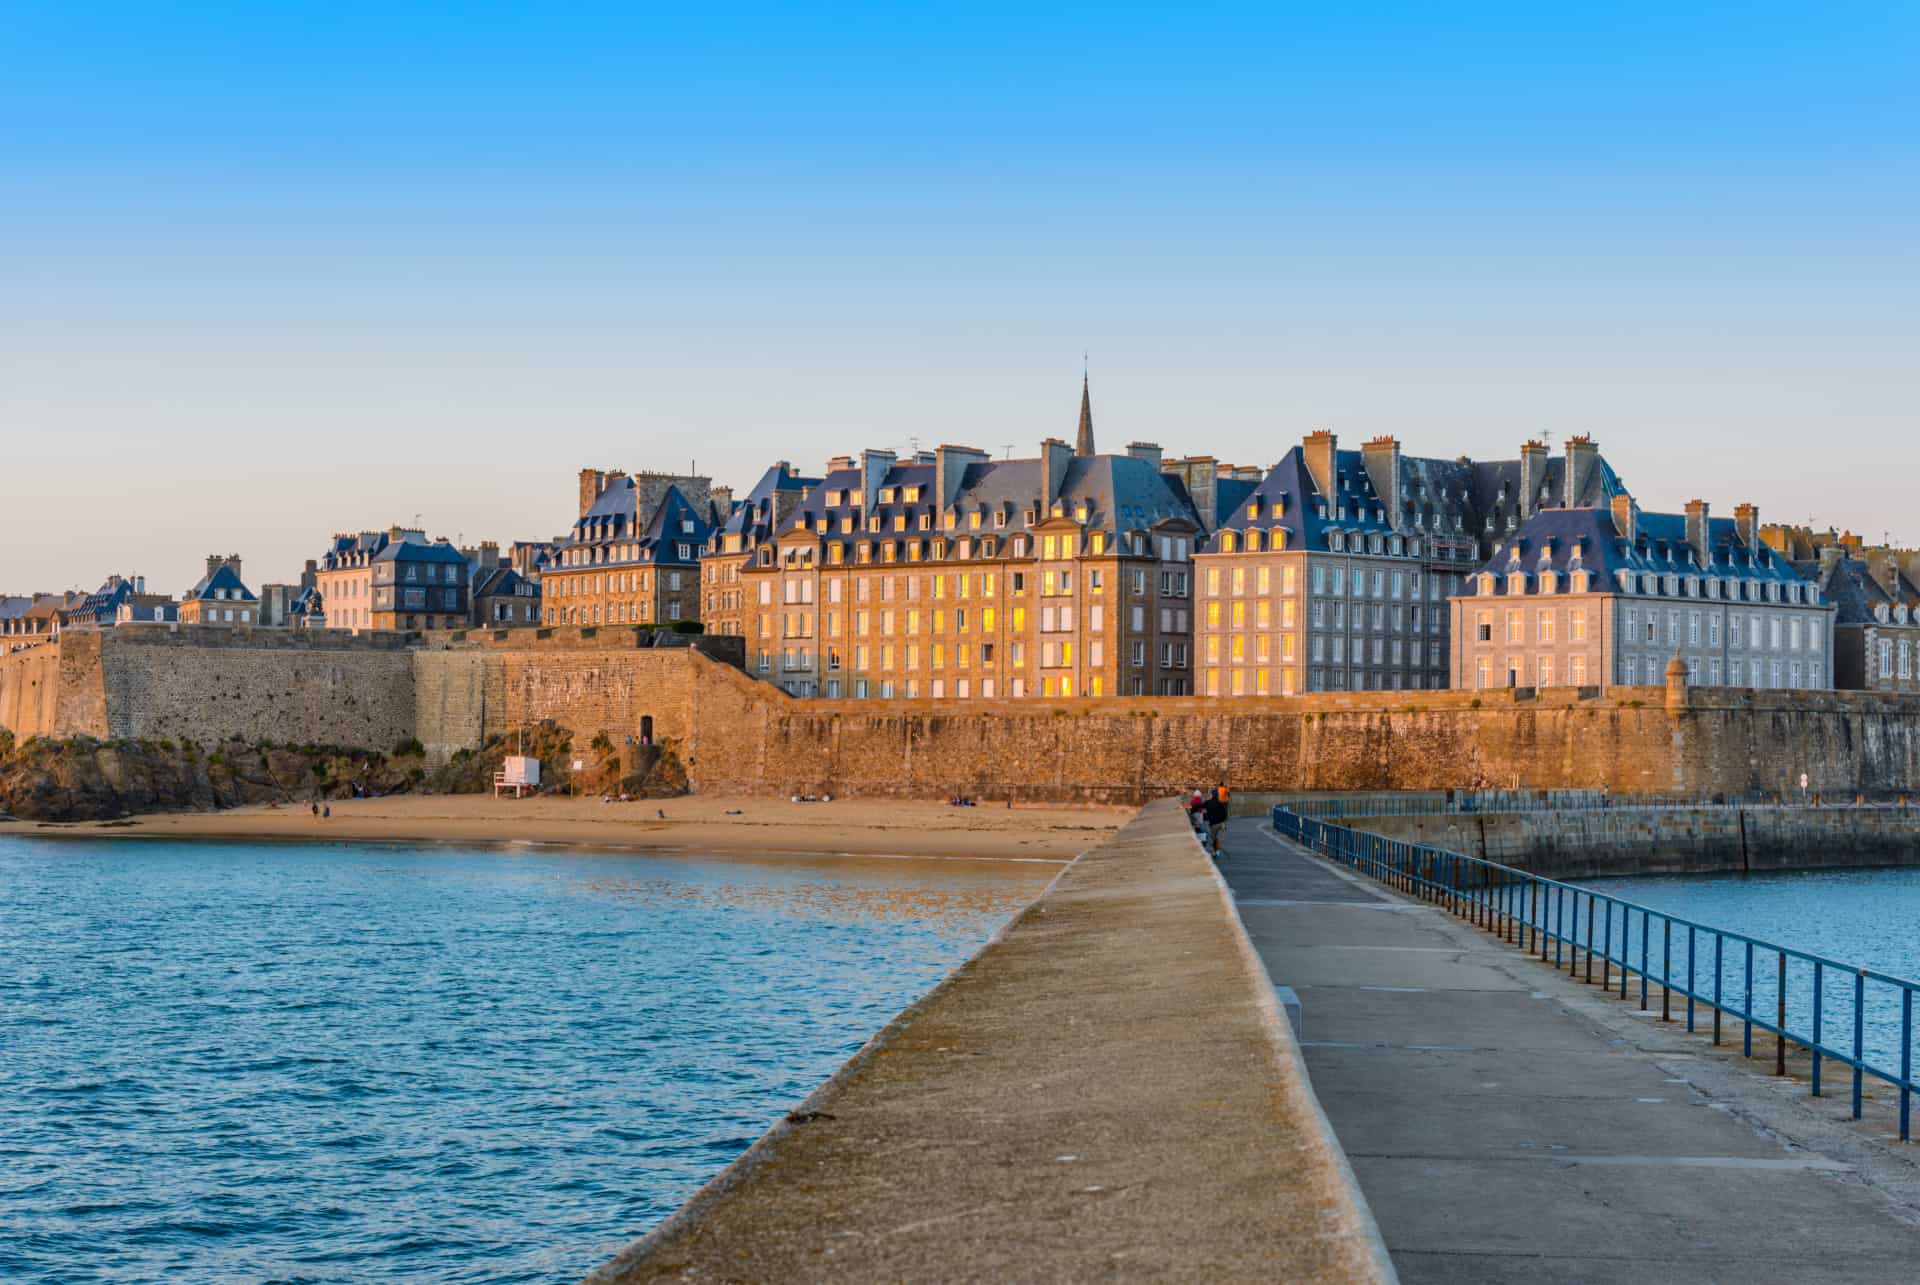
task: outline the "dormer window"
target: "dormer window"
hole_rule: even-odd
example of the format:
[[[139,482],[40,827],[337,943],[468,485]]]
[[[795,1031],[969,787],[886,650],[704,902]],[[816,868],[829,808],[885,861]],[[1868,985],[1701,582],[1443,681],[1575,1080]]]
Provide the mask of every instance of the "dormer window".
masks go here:
[[[1345,541],[1344,533],[1336,530],[1328,533],[1327,537],[1329,549],[1333,551],[1344,551]]]
[[[1490,596],[1495,593],[1495,576],[1490,573],[1483,573],[1479,578],[1479,593]]]
[[[1701,582],[1699,577],[1688,577],[1686,584],[1686,591],[1688,596],[1697,597],[1701,596]]]
[[[1247,516],[1250,520],[1257,520],[1259,516],[1259,506],[1257,502],[1253,502],[1248,505]]]
[[[1284,513],[1284,504],[1281,502],[1275,502],[1270,507],[1270,514],[1273,519],[1277,520],[1283,517]]]
[[[1884,624],[1889,622],[1890,616],[1890,612],[1887,604],[1882,603],[1875,606],[1874,611],[1874,616],[1878,622]]]
[[[893,488],[887,487],[882,487],[878,493],[878,502],[884,504],[889,504],[893,502],[894,494]]]
[[[1235,536],[1231,531],[1221,532],[1220,543],[1221,552],[1233,553],[1236,547]]]
[[[1557,592],[1557,576],[1553,571],[1547,570],[1540,573],[1540,591],[1544,594],[1552,594]]]
[[[904,489],[904,501],[910,503],[917,502],[920,497],[920,487],[916,486],[909,486]]]
[[[1508,595],[1522,594],[1526,593],[1528,576],[1524,571],[1515,571],[1508,576]]]

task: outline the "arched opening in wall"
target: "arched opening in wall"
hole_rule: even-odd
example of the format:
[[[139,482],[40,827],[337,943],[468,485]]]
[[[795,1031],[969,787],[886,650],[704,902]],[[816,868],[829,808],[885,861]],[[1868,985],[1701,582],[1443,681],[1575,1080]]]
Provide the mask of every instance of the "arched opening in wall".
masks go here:
[[[652,746],[654,733],[653,719],[652,715],[642,715],[640,722],[640,741],[642,745]]]

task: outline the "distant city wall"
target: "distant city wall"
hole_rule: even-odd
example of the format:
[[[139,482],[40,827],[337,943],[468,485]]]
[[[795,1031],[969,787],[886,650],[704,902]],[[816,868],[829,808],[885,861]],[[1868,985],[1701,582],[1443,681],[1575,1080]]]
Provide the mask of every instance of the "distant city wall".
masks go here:
[[[1070,701],[801,701],[737,669],[737,639],[690,639],[633,629],[522,629],[418,637],[127,625],[106,632],[70,631],[59,643],[0,658],[0,723],[22,736],[44,734],[341,744],[381,750],[416,735],[436,761],[542,718],[617,743],[646,734],[676,745],[695,788],[707,792],[929,797],[1133,802],[1223,780],[1240,790],[1435,789],[1465,785],[1608,788],[1615,793],[1789,791],[1804,771],[1819,792],[1920,790],[1920,698],[1848,692],[1616,689],[1582,698],[1580,690],[1374,693],[1231,700],[1144,697]]]
[[[1729,873],[1920,864],[1920,807],[1787,806],[1648,808],[1616,806],[1600,810],[1434,815],[1356,819],[1352,825],[1388,837],[1433,845],[1556,878],[1572,879],[1665,873]]]

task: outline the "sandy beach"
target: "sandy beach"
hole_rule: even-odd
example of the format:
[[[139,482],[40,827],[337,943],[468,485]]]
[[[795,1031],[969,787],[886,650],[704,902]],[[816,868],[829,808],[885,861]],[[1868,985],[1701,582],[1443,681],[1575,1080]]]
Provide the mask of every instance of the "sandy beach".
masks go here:
[[[146,815],[115,822],[43,823],[23,821],[0,822],[0,835],[54,834],[169,838],[480,842],[530,842],[593,848],[733,855],[796,854],[906,855],[915,857],[1069,859],[1115,832],[1135,811],[1129,807],[995,806],[958,808],[927,801],[857,800],[796,804],[785,800],[704,796],[620,803],[545,797],[519,800],[464,796],[407,796],[331,802],[332,819],[317,823],[304,807],[267,805],[217,812]]]

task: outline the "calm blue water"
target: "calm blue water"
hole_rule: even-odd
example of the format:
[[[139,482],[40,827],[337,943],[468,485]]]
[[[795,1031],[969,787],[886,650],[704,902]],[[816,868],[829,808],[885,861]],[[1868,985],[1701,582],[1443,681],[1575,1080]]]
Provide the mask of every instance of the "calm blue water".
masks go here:
[[[1770,943],[1920,983],[1920,868],[1775,873],[1740,876],[1658,876],[1583,881],[1598,892]],[[1898,1071],[1904,1008],[1899,988],[1872,981],[1865,986],[1861,1043],[1876,1065]],[[1855,976],[1850,969],[1820,968],[1820,1040],[1826,1047],[1852,1053]],[[1813,1034],[1815,965],[1789,955],[1786,980],[1790,1033]],[[1745,1004],[1748,978],[1745,943],[1728,940],[1719,944],[1718,979],[1723,998]],[[1778,953],[1755,950],[1752,971],[1753,1004],[1766,1015],[1774,1013],[1779,991]],[[1716,943],[1711,933],[1694,932],[1694,991],[1708,998],[1715,983]],[[1673,976],[1685,985],[1689,947],[1686,929],[1677,927],[1671,941]],[[1658,977],[1668,937],[1657,918],[1647,936],[1649,966]],[[1642,937],[1638,914],[1630,917],[1628,956],[1638,966]],[[1920,1025],[1920,1004],[1915,1005],[1914,1022]],[[1920,1065],[1919,1038],[1913,1056]]]
[[[571,1281],[657,1222],[1036,893],[1054,866],[967,862],[758,863],[441,848],[0,840],[0,1281]]]

